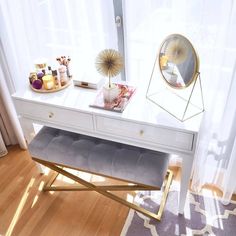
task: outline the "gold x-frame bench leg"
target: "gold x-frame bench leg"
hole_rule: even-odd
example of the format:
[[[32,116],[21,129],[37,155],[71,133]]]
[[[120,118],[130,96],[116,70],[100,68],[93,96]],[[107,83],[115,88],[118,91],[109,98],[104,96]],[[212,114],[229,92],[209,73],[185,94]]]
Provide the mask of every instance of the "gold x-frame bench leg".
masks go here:
[[[118,185],[98,186],[84,180],[75,175],[74,175],[67,171],[63,169],[63,167],[53,164],[49,162],[33,158],[36,161],[44,165],[49,168],[55,172],[49,180],[44,187],[44,191],[86,191],[90,190],[95,191],[118,202],[146,215],[147,216],[155,219],[160,220],[162,215],[167,198],[169,190],[172,180],[173,176],[173,172],[168,169],[164,185],[164,189],[161,200],[159,210],[156,214],[145,209],[139,206],[129,202],[108,191],[117,191],[140,190],[159,190],[152,186],[136,184],[132,185]],[[84,186],[51,186],[55,180],[58,174],[61,174],[83,185]]]

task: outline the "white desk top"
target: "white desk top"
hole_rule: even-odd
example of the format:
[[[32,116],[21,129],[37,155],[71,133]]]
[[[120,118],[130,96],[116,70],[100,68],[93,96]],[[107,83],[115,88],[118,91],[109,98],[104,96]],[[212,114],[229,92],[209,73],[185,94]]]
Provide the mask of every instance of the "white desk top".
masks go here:
[[[66,109],[75,110],[97,114],[99,114],[110,117],[119,118],[126,120],[137,121],[145,124],[146,123],[153,125],[169,127],[169,128],[174,129],[181,130],[187,132],[193,132],[198,133],[200,126],[201,119],[202,115],[198,115],[184,122],[182,122],[173,117],[165,111],[160,108],[146,99],[145,94],[143,93],[137,88],[136,92],[131,99],[125,110],[121,113],[94,108],[89,107],[89,104],[91,104],[95,98],[96,94],[99,90],[85,89],[87,88],[74,87],[72,83],[68,88],[57,92],[51,93],[38,93],[31,90],[28,86],[23,90],[16,92],[13,96],[14,98],[22,100],[27,100],[39,103],[52,105],[58,107],[62,107]]]

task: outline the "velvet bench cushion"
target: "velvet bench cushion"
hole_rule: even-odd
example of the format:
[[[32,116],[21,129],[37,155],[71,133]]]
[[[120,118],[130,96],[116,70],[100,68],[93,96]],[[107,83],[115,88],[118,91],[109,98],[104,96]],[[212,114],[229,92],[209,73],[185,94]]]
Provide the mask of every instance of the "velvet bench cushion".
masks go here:
[[[32,157],[57,164],[89,172],[132,182],[153,186],[159,188],[162,186],[167,171],[169,159],[169,155],[164,153],[119,143],[76,133],[66,131],[49,127],[43,127],[30,143],[29,148]]]

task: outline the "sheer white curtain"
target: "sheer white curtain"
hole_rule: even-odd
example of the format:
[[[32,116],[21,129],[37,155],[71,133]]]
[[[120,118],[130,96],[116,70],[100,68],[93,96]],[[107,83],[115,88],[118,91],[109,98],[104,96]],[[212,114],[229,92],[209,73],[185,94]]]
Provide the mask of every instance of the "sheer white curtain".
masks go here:
[[[34,60],[38,58],[46,58],[50,66],[57,66],[56,57],[61,56],[70,56],[73,73],[76,78],[95,73],[93,72],[95,58],[101,49],[108,48],[118,49],[117,38],[117,34],[114,17],[113,0],[50,0],[10,0],[1,0],[0,3],[0,65],[1,77],[0,84],[1,92],[5,106],[9,113],[18,140],[22,148],[26,148],[24,139],[11,99],[10,95],[16,91],[28,85],[28,81],[29,73],[35,70],[34,65]]]
[[[235,138],[236,132],[236,107],[235,103],[236,97],[235,93],[236,85],[235,65],[236,51],[236,2],[231,0],[220,1],[220,0],[213,1],[195,0],[191,1],[183,0],[148,0],[144,2],[136,0],[125,1],[126,44],[128,64],[127,71],[127,78],[135,83],[142,84],[145,90],[150,77],[154,61],[160,45],[163,39],[168,35],[174,33],[184,34],[190,40],[198,52],[200,59],[200,67],[206,111],[204,113],[196,159],[193,171],[193,188],[198,189],[204,185],[209,183],[217,186],[224,191],[224,197],[228,200],[235,189],[234,181],[230,181],[235,174],[236,164],[236,142]]]
[[[22,84],[28,83],[28,76],[30,71],[34,69],[33,63],[36,58],[48,58],[48,64],[53,65],[56,63],[56,57],[64,55],[72,57],[72,68],[78,77],[83,76],[86,72],[90,71],[94,64],[95,58],[99,51],[105,48],[112,48],[117,49],[117,35],[114,17],[113,0],[108,0],[104,1],[100,0],[69,0],[71,1],[63,0],[10,0],[12,1],[3,0],[0,2],[1,12],[1,36],[4,50],[14,83],[17,89],[23,86]]]

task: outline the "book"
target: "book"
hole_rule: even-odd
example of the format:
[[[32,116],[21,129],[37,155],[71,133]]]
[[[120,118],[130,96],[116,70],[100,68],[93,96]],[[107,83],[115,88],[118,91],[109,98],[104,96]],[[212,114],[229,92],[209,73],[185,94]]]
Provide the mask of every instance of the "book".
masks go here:
[[[130,100],[132,96],[135,92],[136,88],[132,86],[120,84],[115,84],[119,89],[119,94],[116,99],[115,98],[112,102],[108,102],[104,100],[103,95],[103,91],[101,88],[98,92],[93,103],[89,105],[91,106],[90,107],[98,108],[106,110],[118,112],[122,113]]]

